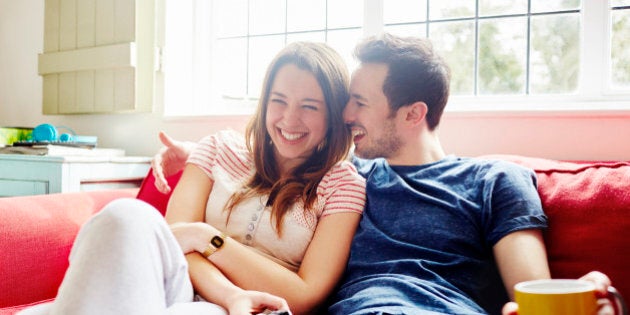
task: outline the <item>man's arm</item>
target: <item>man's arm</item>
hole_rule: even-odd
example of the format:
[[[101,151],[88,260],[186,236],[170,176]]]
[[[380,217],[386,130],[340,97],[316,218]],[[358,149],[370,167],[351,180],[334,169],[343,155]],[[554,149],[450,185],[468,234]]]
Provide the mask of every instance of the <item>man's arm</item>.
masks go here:
[[[514,285],[519,282],[523,281],[539,279],[546,279],[550,278],[550,273],[547,261],[547,257],[542,235],[542,231],[538,229],[529,229],[510,233],[497,242],[493,249],[498,268],[506,289],[511,300],[514,298]]]
[[[525,230],[516,232],[509,234],[500,240],[494,247],[494,254],[502,278],[507,291],[511,300],[514,300],[514,285],[519,282],[530,280],[550,278],[550,274],[541,230]],[[606,298],[608,288],[611,284],[610,279],[604,274],[593,270],[579,279],[594,282],[600,299],[598,314],[603,315],[614,314],[610,301]],[[513,302],[509,302],[502,308],[502,315],[518,315],[518,305]]]

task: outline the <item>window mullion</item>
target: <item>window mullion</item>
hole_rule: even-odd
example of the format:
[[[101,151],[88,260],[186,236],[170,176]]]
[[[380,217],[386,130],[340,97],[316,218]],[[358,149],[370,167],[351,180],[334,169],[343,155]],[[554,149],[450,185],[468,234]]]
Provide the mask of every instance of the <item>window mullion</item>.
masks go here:
[[[526,42],[526,59],[525,64],[526,70],[525,77],[526,75],[525,82],[525,94],[530,96],[530,89],[531,67],[531,55],[532,47],[531,49],[532,42],[531,38],[532,34],[531,30],[532,26],[531,4],[531,0],[529,2],[528,0],[527,19]]]
[[[592,98],[601,96],[608,83],[608,60],[607,53],[609,45],[608,18],[608,1],[582,1],[582,22],[581,58],[580,84],[579,91],[582,97]]]
[[[475,17],[474,24],[474,37],[475,35],[474,44],[474,51],[475,57],[474,55],[473,76],[474,74],[473,83],[473,95],[479,95],[479,61],[480,53],[479,49],[480,49],[479,41],[480,37],[479,32],[479,1],[476,1]]]
[[[211,40],[208,39],[214,38],[211,20],[207,17],[212,16],[212,2],[197,0],[193,2],[193,56],[192,60],[193,64],[192,68],[193,94],[193,107],[195,112],[200,112],[210,103],[211,95],[211,89],[207,88],[212,86],[211,70],[212,50]]]
[[[384,9],[383,0],[364,0],[364,6],[363,35],[366,36],[375,35],[383,32],[384,26]]]

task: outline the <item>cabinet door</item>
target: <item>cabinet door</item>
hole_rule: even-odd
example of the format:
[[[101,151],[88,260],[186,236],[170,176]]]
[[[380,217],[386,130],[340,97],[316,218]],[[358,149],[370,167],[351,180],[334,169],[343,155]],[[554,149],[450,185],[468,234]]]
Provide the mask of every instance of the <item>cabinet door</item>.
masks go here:
[[[63,114],[129,112],[151,111],[153,104],[153,95],[155,75],[157,68],[156,26],[155,0],[45,0],[45,8],[44,53],[39,55],[39,73],[43,79],[43,114]]]
[[[28,195],[45,194],[61,192],[61,183],[62,179],[61,172],[61,163],[49,159],[45,161],[41,161],[29,156],[19,156],[16,158],[12,157],[8,158],[0,157],[0,196],[19,196]]]
[[[16,180],[12,180],[0,179],[0,197],[21,196],[33,195],[46,194],[48,193],[48,183],[45,181],[38,181]]]

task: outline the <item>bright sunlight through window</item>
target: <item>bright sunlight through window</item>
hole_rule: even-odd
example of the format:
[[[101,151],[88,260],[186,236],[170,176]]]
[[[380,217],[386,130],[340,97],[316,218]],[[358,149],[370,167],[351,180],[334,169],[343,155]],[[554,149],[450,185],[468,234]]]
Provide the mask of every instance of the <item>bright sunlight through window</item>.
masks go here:
[[[266,67],[277,51],[290,42],[303,40],[325,42],[341,53],[351,70],[356,65],[352,57],[352,48],[364,36],[386,31],[398,35],[428,37],[452,68],[452,97],[448,109],[454,111],[517,110],[591,110],[630,109],[630,47],[626,38],[630,37],[630,0],[528,0],[229,0],[165,0],[165,46],[164,50],[165,116],[223,115],[246,115],[252,112],[259,94]]]

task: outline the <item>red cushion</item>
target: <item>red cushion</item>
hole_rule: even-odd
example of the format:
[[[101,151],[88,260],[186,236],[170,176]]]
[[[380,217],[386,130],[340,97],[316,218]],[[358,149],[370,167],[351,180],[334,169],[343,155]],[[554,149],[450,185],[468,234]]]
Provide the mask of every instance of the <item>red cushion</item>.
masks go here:
[[[155,178],[152,173],[151,168],[143,181],[136,197],[136,198],[144,201],[154,206],[163,215],[165,214],[169,199],[183,172],[181,171],[173,175],[166,178],[168,183],[171,188],[171,192],[164,194],[158,191],[154,184],[155,182]]]
[[[577,278],[593,270],[600,270],[612,278],[614,286],[625,296],[630,296],[630,268],[626,268],[626,264],[630,259],[630,218],[630,162],[569,162],[512,155],[490,155],[484,157],[508,160],[533,169],[537,175],[539,192],[545,212],[549,218],[549,228],[544,232],[551,272],[554,278]],[[164,215],[170,194],[161,194],[155,187],[153,174],[149,171],[136,197],[151,204]],[[181,176],[181,172],[168,178],[169,184],[173,189]]]
[[[68,254],[80,226],[105,205],[116,198],[133,197],[137,189],[114,190],[4,198],[0,198],[0,253],[0,307],[4,307],[37,301],[54,297],[68,266]]]
[[[494,155],[493,157],[512,161],[533,169],[537,175],[539,192],[545,212],[549,219],[549,228],[544,234],[553,278],[577,278],[592,270],[602,271],[611,278],[615,287],[626,297],[630,297],[630,269],[627,264],[630,260],[630,162],[565,162],[545,159],[506,155]]]

